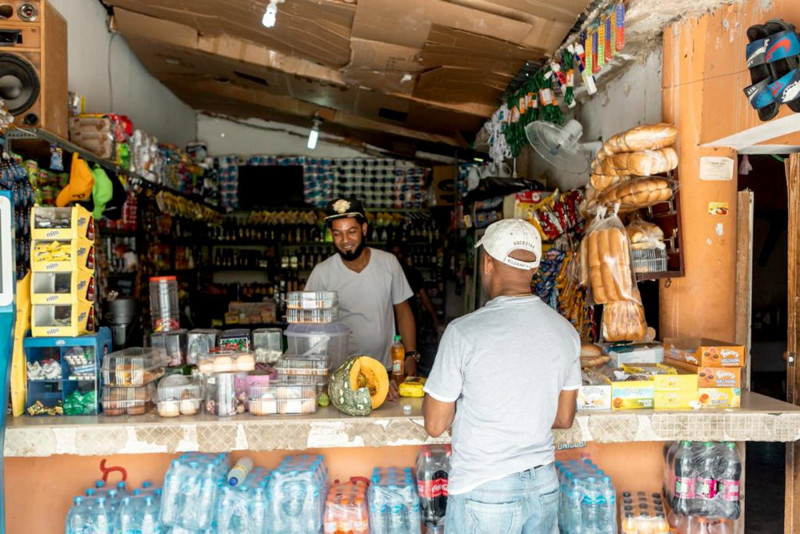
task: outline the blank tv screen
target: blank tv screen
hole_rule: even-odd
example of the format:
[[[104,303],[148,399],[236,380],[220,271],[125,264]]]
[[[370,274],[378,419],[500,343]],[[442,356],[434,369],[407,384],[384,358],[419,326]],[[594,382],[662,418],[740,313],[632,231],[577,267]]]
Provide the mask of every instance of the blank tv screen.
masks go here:
[[[294,166],[248,166],[238,166],[238,193],[240,209],[252,209],[282,207],[297,207],[304,206],[303,167],[298,165]]]

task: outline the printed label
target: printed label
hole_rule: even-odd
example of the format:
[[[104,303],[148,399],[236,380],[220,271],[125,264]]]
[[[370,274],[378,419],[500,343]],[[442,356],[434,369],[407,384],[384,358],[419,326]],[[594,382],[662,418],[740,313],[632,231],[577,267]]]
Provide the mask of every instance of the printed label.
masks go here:
[[[394,360],[396,361],[393,361],[392,369],[392,373],[395,374],[401,374],[403,371],[402,367],[404,363],[399,360]]]
[[[723,500],[731,502],[738,502],[740,498],[740,482],[735,480],[720,480],[720,492]]]
[[[717,494],[717,483],[715,480],[706,478],[697,478],[696,493],[699,498],[710,500],[714,498]]]
[[[431,499],[433,496],[433,480],[418,480],[418,493],[420,498],[425,499]]]
[[[690,477],[676,477],[675,482],[675,493],[676,497],[687,499],[692,499],[696,497],[695,484],[695,480]]]

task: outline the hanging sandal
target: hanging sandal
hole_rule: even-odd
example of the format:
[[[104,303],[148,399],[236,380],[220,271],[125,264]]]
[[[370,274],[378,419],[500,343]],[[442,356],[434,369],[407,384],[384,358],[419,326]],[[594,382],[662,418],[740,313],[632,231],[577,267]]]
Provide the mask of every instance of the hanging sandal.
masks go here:
[[[768,85],[773,82],[770,67],[766,64],[765,56],[769,43],[768,34],[763,25],[754,25],[747,29],[748,44],[746,50],[746,58],[747,66],[751,76],[752,85],[743,90],[753,108],[757,110],[760,121],[767,121],[775,117],[778,113],[780,104],[776,101]]]
[[[800,112],[800,52],[800,41],[793,25],[779,19],[773,19],[764,24],[764,29],[769,36],[767,49],[764,55],[764,59],[770,70],[773,81],[770,85],[770,91],[778,105],[785,104],[795,112]]]

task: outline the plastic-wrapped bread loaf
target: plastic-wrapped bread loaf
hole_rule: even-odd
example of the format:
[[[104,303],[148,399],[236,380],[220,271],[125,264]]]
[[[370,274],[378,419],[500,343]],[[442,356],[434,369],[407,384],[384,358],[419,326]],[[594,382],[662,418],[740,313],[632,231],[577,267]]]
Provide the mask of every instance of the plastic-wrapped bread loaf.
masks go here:
[[[615,135],[605,142],[601,151],[606,155],[647,150],[654,150],[670,146],[674,144],[677,138],[677,128],[671,124],[663,123],[648,125],[636,127],[625,132]]]
[[[608,297],[605,291],[601,272],[602,258],[601,256],[599,242],[601,231],[593,231],[583,240],[588,240],[588,270],[590,286],[595,304],[603,304],[608,302]]]
[[[606,175],[593,173],[590,178],[590,183],[596,191],[603,191],[630,179],[630,176],[624,175]]]
[[[619,228],[608,228],[593,231],[588,238],[588,260],[587,264],[589,279],[593,294],[593,299],[596,304],[603,304],[607,302],[628,299],[632,298],[633,293],[632,284],[633,279],[630,262],[630,251],[626,235]]]
[[[628,211],[647,207],[667,200],[672,197],[672,191],[668,181],[660,178],[638,178],[640,179],[630,180],[601,193],[600,198],[600,202],[605,205],[612,205],[619,203],[622,209]]]
[[[611,155],[599,160],[593,170],[594,174],[610,176],[622,176],[627,175],[648,176],[665,173],[674,170],[678,165],[678,159],[676,151],[671,146],[663,149],[634,152],[628,152]]]
[[[617,301],[610,302],[605,305],[603,310],[602,327],[603,338],[609,342],[632,341],[643,338],[647,333],[647,326],[644,317],[644,311],[642,306],[639,302],[632,300]]]

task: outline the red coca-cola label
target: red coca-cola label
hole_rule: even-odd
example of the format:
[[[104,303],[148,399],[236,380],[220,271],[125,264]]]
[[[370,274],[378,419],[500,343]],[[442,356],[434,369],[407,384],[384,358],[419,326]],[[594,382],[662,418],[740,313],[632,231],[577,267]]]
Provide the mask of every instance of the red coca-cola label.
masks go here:
[[[714,479],[704,478],[698,478],[696,484],[696,493],[699,498],[710,500],[714,498],[717,494],[717,483]]]
[[[418,480],[418,489],[419,497],[423,499],[433,499],[433,480]]]
[[[733,502],[738,502],[740,498],[740,482],[735,480],[724,480],[724,479],[720,481],[720,489],[719,493],[722,495],[722,499],[726,501]]]
[[[675,482],[675,496],[679,498],[688,499],[693,499],[696,495],[695,479],[691,477],[676,477]]]

